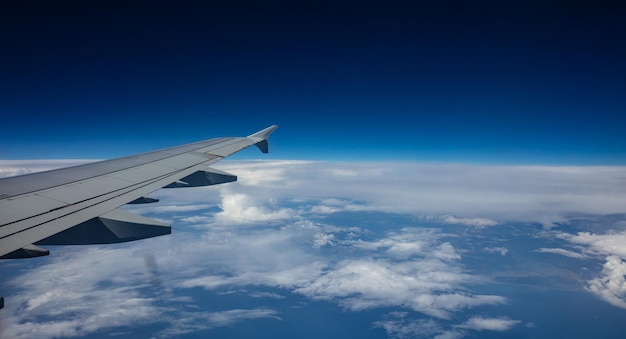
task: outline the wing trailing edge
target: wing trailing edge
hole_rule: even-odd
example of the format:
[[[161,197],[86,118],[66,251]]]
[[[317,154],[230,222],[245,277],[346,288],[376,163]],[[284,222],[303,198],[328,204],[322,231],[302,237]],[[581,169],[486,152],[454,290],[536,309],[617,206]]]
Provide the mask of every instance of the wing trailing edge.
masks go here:
[[[50,252],[35,245],[105,244],[137,240],[171,233],[170,226],[145,217],[118,210],[120,206],[131,203],[149,203],[159,201],[145,195],[164,187],[199,187],[237,181],[235,175],[207,167],[211,164],[254,144],[264,153],[268,153],[268,137],[278,126],[274,125],[245,137],[217,138],[136,155],[50,171],[0,179],[0,258],[32,257],[46,255]]]

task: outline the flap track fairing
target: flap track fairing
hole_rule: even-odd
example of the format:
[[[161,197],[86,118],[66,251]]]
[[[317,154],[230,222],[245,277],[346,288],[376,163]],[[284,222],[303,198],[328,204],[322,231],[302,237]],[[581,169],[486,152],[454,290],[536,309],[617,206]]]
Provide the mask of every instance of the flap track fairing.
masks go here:
[[[131,241],[163,235],[171,234],[171,227],[164,223],[122,210],[114,210],[99,217],[94,218],[35,243],[39,245],[75,245],[104,244],[117,243]]]
[[[220,184],[229,182],[233,182],[237,180],[237,176],[232,174],[215,169],[209,168],[206,170],[198,171],[164,187],[165,188],[195,187],[207,186]]]

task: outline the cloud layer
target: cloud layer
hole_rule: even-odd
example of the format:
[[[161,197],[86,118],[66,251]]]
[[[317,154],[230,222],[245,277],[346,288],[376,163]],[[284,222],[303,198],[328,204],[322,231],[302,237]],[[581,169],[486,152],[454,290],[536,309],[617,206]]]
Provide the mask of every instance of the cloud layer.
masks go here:
[[[0,324],[8,337],[77,336],[142,324],[159,324],[161,329],[153,336],[166,337],[198,332],[251,319],[282,321],[281,310],[270,305],[208,309],[193,298],[189,291],[200,288],[210,294],[227,293],[243,294],[254,300],[280,300],[294,294],[315,301],[331,302],[349,312],[395,309],[388,317],[373,324],[391,336],[457,338],[473,331],[507,331],[520,322],[494,313],[461,319],[460,315],[480,306],[499,307],[509,301],[503,296],[473,290],[487,279],[468,270],[462,263],[464,251],[449,240],[459,235],[445,231],[448,226],[484,231],[512,220],[540,222],[549,227],[573,213],[625,213],[626,194],[621,189],[623,168],[448,165],[409,163],[336,163],[289,161],[266,161],[258,162],[223,162],[219,168],[239,175],[239,182],[215,187],[161,190],[154,193],[163,203],[126,209],[171,221],[179,230],[171,236],[121,245],[54,248],[52,257],[43,259],[34,270],[14,268],[18,274],[6,282],[14,292]],[[551,233],[573,245],[573,250],[544,247],[533,249],[538,252],[559,254],[578,259],[601,255],[607,258],[601,275],[589,281],[587,288],[611,304],[626,308],[624,234]],[[377,229],[368,224],[367,213],[404,213],[415,216],[413,224]],[[480,253],[498,253],[497,257],[508,258],[509,249],[502,245],[480,248]],[[325,218],[350,212],[358,218],[344,224]],[[12,173],[26,173],[30,168],[11,163]]]
[[[538,221],[548,226],[566,219],[572,213],[606,214],[626,212],[626,192],[621,188],[626,186],[625,168],[617,166],[509,166],[419,163],[383,163],[284,161],[224,161],[214,166],[239,175],[239,183],[203,189],[179,190],[162,190],[158,193],[164,200],[184,205],[215,202],[215,190],[227,195],[221,199],[223,221],[253,221],[256,217],[276,219],[290,217],[290,211],[286,209],[274,210],[270,216],[266,209],[257,210],[246,207],[251,199],[268,203],[276,204],[278,199],[289,197],[316,201],[311,211],[332,213],[342,210],[370,210],[436,216],[443,222],[479,226],[492,226],[504,221]],[[86,162],[86,160],[44,160],[18,161],[2,160],[0,164],[0,172],[4,175],[25,173]],[[355,200],[363,203],[355,206]]]

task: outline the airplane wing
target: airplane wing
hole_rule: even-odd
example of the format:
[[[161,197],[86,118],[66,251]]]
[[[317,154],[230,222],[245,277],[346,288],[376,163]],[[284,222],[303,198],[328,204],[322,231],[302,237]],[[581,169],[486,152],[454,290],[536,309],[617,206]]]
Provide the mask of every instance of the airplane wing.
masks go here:
[[[129,203],[150,203],[158,200],[145,196],[149,193],[164,187],[169,188],[205,186],[236,181],[236,176],[208,167],[213,163],[254,144],[264,153],[268,153],[268,137],[278,127],[274,125],[246,137],[217,138],[132,156],[86,164],[78,166],[0,179],[0,259],[25,258],[47,255],[49,251],[39,246],[52,245],[99,244],[124,242],[172,233],[170,225],[116,208]]]

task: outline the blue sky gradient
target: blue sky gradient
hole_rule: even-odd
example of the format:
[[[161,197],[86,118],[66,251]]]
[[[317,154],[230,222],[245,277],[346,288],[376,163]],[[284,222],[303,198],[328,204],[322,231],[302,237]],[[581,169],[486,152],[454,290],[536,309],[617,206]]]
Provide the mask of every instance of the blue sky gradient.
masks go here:
[[[589,337],[624,338],[626,310],[626,166],[626,43],[625,6],[556,1],[405,2],[201,1],[19,2],[0,4],[0,177],[78,164],[87,159],[113,158],[221,136],[245,136],[275,123],[281,126],[271,137],[269,157],[251,148],[215,165],[238,176],[238,182],[208,187],[160,190],[152,194],[159,203],[122,208],[173,225],[172,236],[111,245],[49,247],[52,255],[25,261],[0,261],[0,294],[7,298],[0,316],[0,337],[29,338],[38,335],[65,337],[137,336],[158,338],[251,337],[359,337],[392,338]]]
[[[0,135],[0,159],[59,158],[111,158],[219,136],[243,136],[275,123],[282,127],[272,138],[273,159],[406,160],[453,162],[523,164],[626,164],[625,104],[626,60],[624,8],[618,5],[541,2],[516,3],[488,2],[423,4],[363,2],[279,2],[215,4],[211,2],[151,2],[123,3],[15,3],[2,5],[0,28],[3,51],[0,55],[0,109],[3,131]]]

